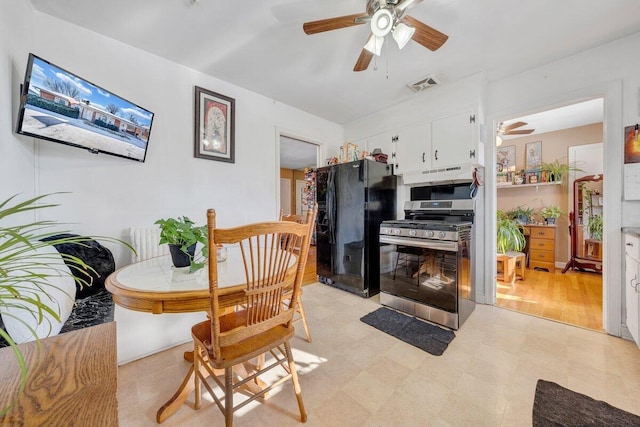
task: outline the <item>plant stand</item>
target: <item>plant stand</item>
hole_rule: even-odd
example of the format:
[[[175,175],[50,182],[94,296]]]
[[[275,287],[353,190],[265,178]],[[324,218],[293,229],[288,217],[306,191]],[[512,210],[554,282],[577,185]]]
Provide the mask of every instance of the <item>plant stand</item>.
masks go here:
[[[525,277],[525,273],[526,255],[521,252],[509,252],[506,254],[497,254],[496,258],[498,263],[502,263],[502,282],[507,283],[514,284],[516,279],[516,274],[518,274],[523,281]]]

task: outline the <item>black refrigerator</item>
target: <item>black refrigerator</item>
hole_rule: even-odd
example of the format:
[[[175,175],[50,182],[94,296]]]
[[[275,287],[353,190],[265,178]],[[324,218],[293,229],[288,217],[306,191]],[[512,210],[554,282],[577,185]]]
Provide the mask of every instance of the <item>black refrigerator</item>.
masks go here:
[[[316,228],[317,274],[320,282],[348,291],[367,298],[379,293],[379,235],[380,223],[384,220],[395,219],[396,205],[396,178],[393,174],[392,166],[370,160],[361,160],[318,168],[317,173],[317,204],[318,214]]]

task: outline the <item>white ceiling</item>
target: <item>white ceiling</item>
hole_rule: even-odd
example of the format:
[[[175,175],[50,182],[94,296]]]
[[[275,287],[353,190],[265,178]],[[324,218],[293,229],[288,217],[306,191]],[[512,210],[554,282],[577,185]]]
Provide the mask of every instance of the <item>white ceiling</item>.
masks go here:
[[[525,2],[506,0],[425,0],[409,10],[409,14],[449,36],[448,41],[435,53],[414,42],[410,42],[401,52],[393,42],[387,41],[381,57],[373,60],[367,71],[356,73],[351,70],[370,32],[367,24],[313,35],[304,35],[302,24],[307,21],[365,12],[366,0],[253,0],[231,1],[209,0],[111,0],[106,3],[71,0],[30,0],[36,9],[229,82],[335,122],[342,124],[415,96],[406,85],[432,73],[446,84],[482,71],[490,82],[640,31],[640,7],[637,0],[532,0]]]
[[[528,125],[519,127],[516,130],[525,129],[535,129],[530,135],[534,135],[598,123],[602,122],[604,111],[602,98],[591,100],[566,106],[548,110],[510,120],[504,120],[504,126],[520,121]],[[504,135],[500,137],[504,140],[519,138],[527,135]]]
[[[317,167],[318,158],[318,149],[317,145],[297,140],[289,137],[281,136],[280,139],[280,167],[282,168],[298,170],[308,167]]]

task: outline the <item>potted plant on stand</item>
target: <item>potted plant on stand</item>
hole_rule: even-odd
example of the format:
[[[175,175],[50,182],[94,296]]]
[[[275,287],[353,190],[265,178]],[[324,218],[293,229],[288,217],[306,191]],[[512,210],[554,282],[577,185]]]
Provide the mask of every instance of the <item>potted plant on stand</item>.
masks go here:
[[[543,207],[540,211],[540,215],[545,221],[547,225],[551,225],[555,224],[557,218],[558,218],[565,213],[557,206],[553,205]]]
[[[202,243],[202,256],[205,260],[208,255],[208,246],[206,226],[197,226],[189,217],[183,216],[176,218],[160,219],[155,222],[159,226],[161,231],[159,244],[168,244],[172,258],[175,267],[190,267],[190,272],[194,272],[203,267],[205,262],[196,261],[195,252],[197,243]]]
[[[497,217],[497,223],[496,227],[497,231],[497,251],[501,254],[506,254],[509,252],[521,252],[525,245],[525,238],[518,224],[506,214],[498,210]]]

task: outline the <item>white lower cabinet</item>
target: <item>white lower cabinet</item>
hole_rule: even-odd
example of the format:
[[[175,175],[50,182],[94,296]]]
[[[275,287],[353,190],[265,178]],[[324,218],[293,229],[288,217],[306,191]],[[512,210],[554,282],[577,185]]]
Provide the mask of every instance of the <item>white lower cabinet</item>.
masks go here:
[[[626,313],[626,324],[628,329],[637,345],[640,346],[640,287],[639,283],[640,275],[640,238],[635,235],[625,233],[624,237],[625,247],[625,284],[624,289]]]

